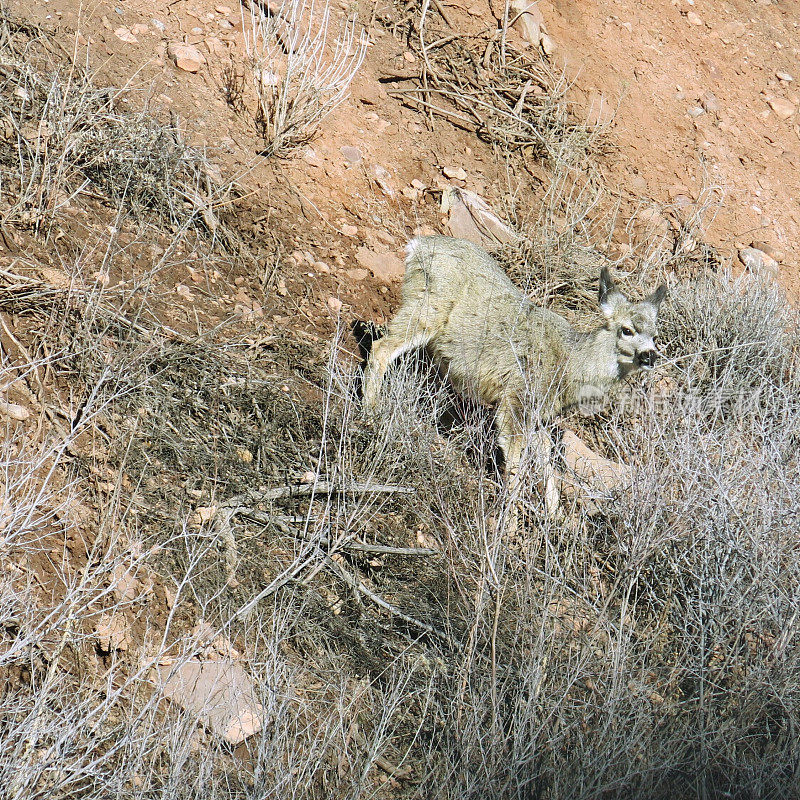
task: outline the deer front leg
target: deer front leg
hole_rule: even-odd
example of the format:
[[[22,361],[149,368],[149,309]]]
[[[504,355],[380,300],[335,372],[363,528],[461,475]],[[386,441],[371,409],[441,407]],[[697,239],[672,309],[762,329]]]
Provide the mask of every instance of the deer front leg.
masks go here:
[[[524,448],[524,434],[513,411],[505,406],[500,406],[497,411],[496,420],[498,431],[498,442],[504,457],[504,467],[507,491],[510,498],[507,532],[513,536],[519,528],[520,514],[519,490],[521,461]]]
[[[496,416],[499,434],[499,444],[504,455],[507,486],[515,504],[511,522],[512,529],[516,529],[519,515],[518,491],[521,479],[520,472],[525,440],[523,429],[513,411],[505,407],[500,407]],[[552,461],[552,440],[546,431],[540,429],[532,438],[531,444],[536,460],[542,471],[544,494],[545,513],[549,520],[558,516],[560,511],[560,496]]]
[[[552,461],[553,442],[549,434],[545,430],[540,430],[534,435],[532,445],[535,451],[537,460],[541,465],[544,481],[544,498],[546,515],[548,519],[553,519],[559,516],[561,510],[560,505],[560,495],[556,480],[555,472]]]
[[[377,406],[384,376],[391,363],[408,351],[425,345],[428,337],[420,334],[405,338],[394,335],[388,335],[373,342],[363,379],[363,405],[369,410],[374,410]]]

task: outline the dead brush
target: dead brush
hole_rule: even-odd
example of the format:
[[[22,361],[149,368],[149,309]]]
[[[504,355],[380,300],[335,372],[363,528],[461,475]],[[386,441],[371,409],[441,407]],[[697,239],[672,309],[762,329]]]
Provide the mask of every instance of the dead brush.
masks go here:
[[[152,116],[146,106],[138,112],[123,110],[130,98],[126,90],[96,87],[89,72],[75,64],[54,69],[41,36],[32,40],[5,21],[0,26],[0,50],[4,65],[0,82],[0,110],[6,123],[0,146],[0,168],[3,172],[4,222],[31,228],[38,233],[49,232],[57,215],[79,195],[99,193],[113,201],[121,201],[137,217],[154,215],[174,227],[194,227],[220,239],[226,236],[214,208],[227,199],[232,186],[223,182],[206,155],[185,143],[177,127],[163,125]]]
[[[429,14],[429,1],[425,0],[418,12],[404,15],[404,22],[400,25],[390,16],[378,17],[384,25],[402,38],[420,59],[422,66],[419,75],[408,72],[387,75],[384,81],[395,83],[411,81],[418,85],[413,88],[398,88],[388,92],[409,107],[420,111],[431,119],[436,116],[477,135],[505,154],[517,154],[577,168],[586,166],[587,156],[605,148],[602,126],[589,129],[569,113],[566,96],[569,86],[564,76],[556,73],[544,57],[536,58],[510,48],[496,30],[472,36],[454,34],[449,27],[434,27]]]
[[[347,17],[338,35],[333,35],[329,0],[284,0],[278,8],[256,2],[250,2],[250,25],[246,40],[252,86],[257,100],[255,122],[265,143],[264,156],[288,156],[311,141],[326,117],[346,98],[348,89],[365,56],[368,39],[364,30],[359,30],[354,17]]]

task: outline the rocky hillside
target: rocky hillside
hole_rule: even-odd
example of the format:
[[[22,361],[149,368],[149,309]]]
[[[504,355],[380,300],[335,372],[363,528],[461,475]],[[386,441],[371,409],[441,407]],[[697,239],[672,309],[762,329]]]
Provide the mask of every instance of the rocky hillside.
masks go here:
[[[791,798],[797,796],[800,711],[800,568],[795,543],[800,520],[800,377],[797,342],[800,122],[797,8],[776,0],[592,0],[375,2],[105,2],[8,0],[0,16],[0,350],[0,784],[8,798],[507,798]],[[490,411],[456,394],[422,354],[408,356],[389,378],[378,415],[360,406],[361,362],[399,301],[406,241],[433,232],[468,238],[490,250],[527,294],[584,328],[598,323],[597,279],[606,266],[632,297],[666,281],[658,368],[631,382],[593,416],[568,415],[550,430],[564,514],[544,514],[535,454],[526,454],[520,496],[510,497]]]

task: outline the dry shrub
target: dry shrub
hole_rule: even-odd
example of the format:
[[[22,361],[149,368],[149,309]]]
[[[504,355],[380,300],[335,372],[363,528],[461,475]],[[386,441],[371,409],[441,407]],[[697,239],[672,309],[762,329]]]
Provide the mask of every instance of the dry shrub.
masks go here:
[[[359,33],[354,16],[347,17],[338,35],[333,35],[329,0],[285,0],[273,11],[267,4],[251,3],[250,28],[246,43],[253,86],[257,100],[255,119],[265,145],[263,156],[288,156],[310,142],[327,116],[346,98],[349,87],[365,57],[368,38],[363,28]]]
[[[398,24],[394,17],[379,15],[379,19],[417,53],[422,64],[419,76],[409,76],[406,71],[394,77],[395,81],[412,80],[419,88],[392,91],[403,103],[432,117],[437,116],[477,135],[492,145],[505,157],[514,154],[576,169],[587,168],[587,157],[606,148],[603,126],[589,127],[576,119],[569,109],[566,96],[569,85],[565,77],[553,70],[547,59],[516,50],[493,30],[473,35],[454,34],[449,26],[438,26],[426,0],[420,11],[408,14],[409,6],[404,7],[403,23]]]
[[[95,87],[90,72],[76,64],[53,68],[53,57],[44,34],[33,39],[5,20],[0,27],[0,48],[5,66],[0,84],[0,108],[7,125],[0,146],[0,164],[7,177],[5,222],[32,228],[38,232],[48,232],[57,214],[69,205],[78,194],[100,192],[113,201],[121,201],[136,215],[155,215],[172,226],[197,228],[211,234],[224,235],[213,208],[230,192],[230,186],[223,185],[215,168],[203,153],[185,143],[178,128],[161,124],[149,111],[146,102],[140,111],[128,111],[124,105],[135,98],[131,90]]]

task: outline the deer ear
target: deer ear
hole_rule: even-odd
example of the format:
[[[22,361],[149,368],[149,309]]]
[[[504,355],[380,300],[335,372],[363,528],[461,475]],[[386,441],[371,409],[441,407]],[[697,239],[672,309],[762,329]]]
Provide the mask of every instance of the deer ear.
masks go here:
[[[647,302],[655,307],[657,312],[667,293],[667,289],[666,284],[662,284],[644,301]]]
[[[600,274],[598,299],[601,310],[606,317],[611,317],[621,301],[624,300],[622,293],[617,289],[611,277],[610,272],[607,267],[603,267]]]

